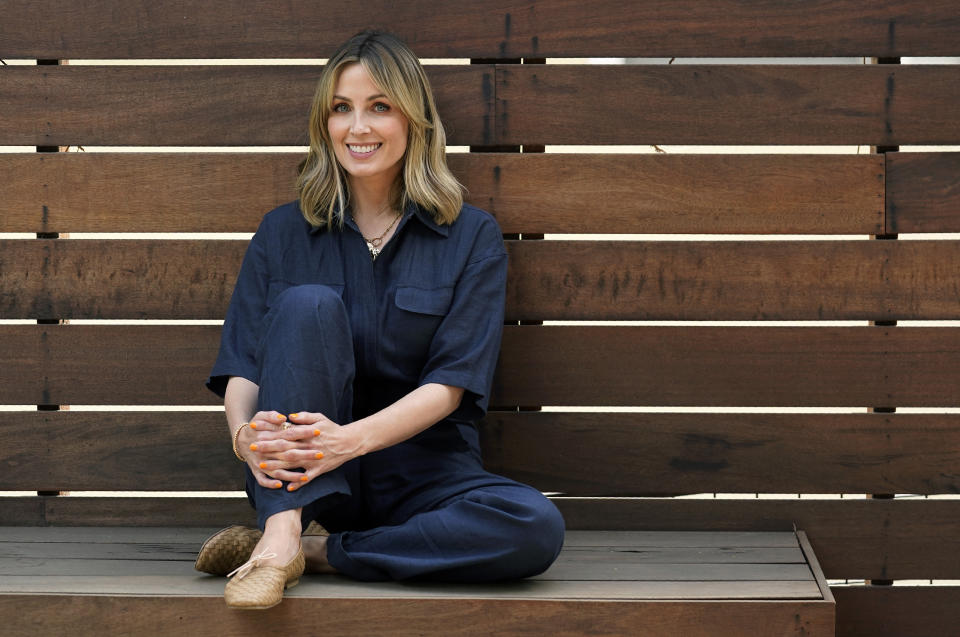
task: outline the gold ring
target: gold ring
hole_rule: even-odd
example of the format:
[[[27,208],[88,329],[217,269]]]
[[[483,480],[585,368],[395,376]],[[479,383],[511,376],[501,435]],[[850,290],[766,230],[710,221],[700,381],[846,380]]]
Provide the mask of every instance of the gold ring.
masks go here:
[[[286,430],[290,428],[291,426],[288,421],[284,421],[281,426],[281,430]]]

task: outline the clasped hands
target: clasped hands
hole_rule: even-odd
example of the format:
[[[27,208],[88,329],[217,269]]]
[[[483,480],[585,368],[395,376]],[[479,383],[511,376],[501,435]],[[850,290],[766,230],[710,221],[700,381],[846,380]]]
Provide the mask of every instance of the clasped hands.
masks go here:
[[[286,489],[294,491],[319,475],[331,471],[353,457],[346,428],[341,426],[318,413],[300,412],[286,416],[274,411],[256,413],[241,433],[237,445],[260,486],[276,489],[283,486],[281,481],[289,483]]]

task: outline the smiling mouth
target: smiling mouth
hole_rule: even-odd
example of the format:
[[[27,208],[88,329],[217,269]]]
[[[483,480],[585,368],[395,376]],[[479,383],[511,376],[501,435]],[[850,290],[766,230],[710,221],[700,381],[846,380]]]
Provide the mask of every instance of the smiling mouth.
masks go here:
[[[364,154],[372,152],[377,149],[383,144],[378,143],[376,144],[367,144],[363,145],[347,144],[348,149],[353,152],[360,154]]]

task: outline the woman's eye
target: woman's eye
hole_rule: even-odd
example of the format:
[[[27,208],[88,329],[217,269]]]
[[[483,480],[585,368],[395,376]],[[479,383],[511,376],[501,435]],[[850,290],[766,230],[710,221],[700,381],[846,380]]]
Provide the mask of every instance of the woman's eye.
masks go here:
[[[388,105],[381,102],[378,102],[373,105],[374,112],[387,112],[391,109]]]
[[[350,107],[345,103],[339,103],[334,105],[332,110],[339,113],[348,112]]]

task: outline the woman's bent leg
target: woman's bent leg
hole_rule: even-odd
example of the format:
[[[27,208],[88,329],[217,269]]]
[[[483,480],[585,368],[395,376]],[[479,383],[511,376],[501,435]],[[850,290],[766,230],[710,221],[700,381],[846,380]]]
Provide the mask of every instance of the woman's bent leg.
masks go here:
[[[479,582],[522,578],[542,573],[556,559],[563,542],[564,522],[557,508],[538,491],[516,482],[473,489],[439,508],[415,515],[400,525],[375,528],[366,531],[332,534],[328,540],[327,555],[330,565],[343,574],[361,580],[400,580],[414,578],[468,582]]]
[[[338,293],[330,287],[319,285],[303,285],[289,288],[278,295],[265,318],[258,353],[260,371],[258,409],[264,411],[275,410],[284,414],[302,411],[322,413],[336,422],[345,423],[351,416],[354,363],[351,334],[346,310]],[[291,492],[284,487],[273,489],[260,486],[247,469],[247,494],[258,515],[258,525],[263,529],[267,518],[281,511],[303,508],[303,526],[316,517],[318,511],[335,504],[336,500],[350,495],[351,491],[342,468],[320,476]]]

